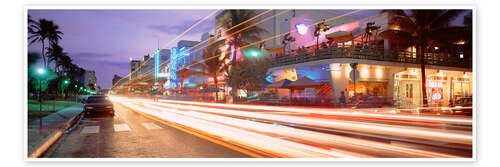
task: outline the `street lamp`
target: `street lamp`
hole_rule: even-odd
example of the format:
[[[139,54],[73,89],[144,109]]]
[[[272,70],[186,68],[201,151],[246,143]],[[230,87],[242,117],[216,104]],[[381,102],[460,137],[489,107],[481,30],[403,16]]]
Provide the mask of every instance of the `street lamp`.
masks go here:
[[[45,70],[43,68],[39,68],[37,71],[37,72],[39,76],[39,89],[40,87],[38,94],[39,99],[39,103],[40,109],[39,107],[39,112],[42,113],[42,100],[41,96],[42,86],[42,80],[45,73]],[[40,119],[39,122],[40,126],[39,126],[41,129],[42,125],[42,118],[40,115]]]
[[[246,57],[253,58],[257,58],[261,56],[262,54],[263,53],[259,50],[255,49],[250,49],[244,54],[248,56]]]
[[[37,72],[39,76],[39,94],[40,110],[41,113],[41,104],[42,100],[41,98],[42,84],[42,80],[45,73],[45,70],[43,68],[39,68],[37,71]]]

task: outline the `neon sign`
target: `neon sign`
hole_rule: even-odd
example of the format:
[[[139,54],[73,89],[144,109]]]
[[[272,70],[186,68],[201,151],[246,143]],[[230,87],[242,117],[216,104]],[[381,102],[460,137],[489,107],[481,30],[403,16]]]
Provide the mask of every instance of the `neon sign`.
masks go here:
[[[170,82],[170,88],[175,88],[179,86],[180,86],[180,81],[177,75],[177,71],[183,67],[184,67],[185,63],[185,56],[189,56],[189,51],[187,51],[185,47],[179,48],[175,47],[171,49],[171,54],[169,66],[170,68],[170,78],[169,76]]]
[[[302,35],[305,35],[307,33],[308,27],[304,24],[299,24],[295,25],[296,28],[298,33]]]

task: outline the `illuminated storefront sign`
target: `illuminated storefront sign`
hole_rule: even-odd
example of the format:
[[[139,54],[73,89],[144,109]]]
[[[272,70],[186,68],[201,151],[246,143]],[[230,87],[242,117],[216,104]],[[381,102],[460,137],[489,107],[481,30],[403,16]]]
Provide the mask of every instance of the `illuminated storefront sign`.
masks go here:
[[[428,81],[427,82],[427,86],[426,84],[427,87],[436,88],[442,88],[443,87],[443,83],[442,82]]]

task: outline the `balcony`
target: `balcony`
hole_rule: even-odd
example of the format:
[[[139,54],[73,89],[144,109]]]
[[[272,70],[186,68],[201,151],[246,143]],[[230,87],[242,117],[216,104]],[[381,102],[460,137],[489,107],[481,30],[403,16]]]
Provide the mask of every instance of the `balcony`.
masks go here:
[[[402,63],[420,64],[416,58],[415,53],[405,52],[396,52],[391,50],[377,49],[355,48],[326,48],[324,49],[319,49],[316,56],[314,49],[310,49],[306,51],[298,53],[288,54],[279,53],[271,55],[271,63],[272,67],[277,67],[302,63],[321,60],[328,59],[343,58],[360,59],[367,60],[382,61]],[[454,58],[449,58],[449,57],[439,53],[425,53],[425,61],[427,65],[432,65],[453,67],[468,68],[472,68],[472,63],[471,59],[459,59],[458,57]]]

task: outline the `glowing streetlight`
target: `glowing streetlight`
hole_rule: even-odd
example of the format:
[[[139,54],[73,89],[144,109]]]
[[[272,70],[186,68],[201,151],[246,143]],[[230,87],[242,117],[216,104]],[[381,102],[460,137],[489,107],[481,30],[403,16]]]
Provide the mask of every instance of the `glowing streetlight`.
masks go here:
[[[37,70],[38,74],[42,75],[45,74],[45,70],[42,68],[41,68]]]
[[[42,86],[42,79],[45,73],[45,70],[43,68],[39,68],[37,71],[37,73],[38,73],[40,77],[39,82],[39,91],[38,93],[40,94],[38,94],[40,106],[39,110],[41,114],[42,110],[42,100],[41,96]],[[41,119],[41,117],[39,118]],[[41,120],[40,121],[41,124]]]
[[[252,58],[257,58],[261,56],[262,54],[262,52],[261,51],[256,49],[251,49],[253,50],[248,50],[246,53],[247,57]]]

